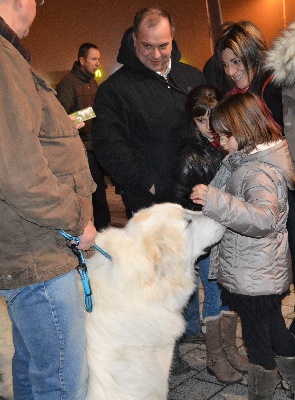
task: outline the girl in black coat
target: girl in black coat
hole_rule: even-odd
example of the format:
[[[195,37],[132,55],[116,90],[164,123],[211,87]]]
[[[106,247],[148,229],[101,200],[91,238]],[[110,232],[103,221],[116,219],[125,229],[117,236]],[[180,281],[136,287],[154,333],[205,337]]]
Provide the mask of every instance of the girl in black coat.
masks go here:
[[[216,87],[208,85],[201,85],[196,87],[189,93],[186,105],[191,116],[191,122],[183,134],[183,145],[177,157],[174,168],[174,200],[185,208],[196,210],[198,206],[191,201],[190,196],[193,186],[200,183],[209,184],[215,175],[226,153],[221,148],[216,134],[210,128],[209,120],[211,111],[221,99],[221,95]],[[215,376],[220,381],[227,384],[238,382],[244,378],[240,372],[246,372],[248,368],[248,363],[240,354],[235,346],[236,334],[237,315],[229,311],[227,307],[221,306],[220,291],[216,280],[208,280],[210,261],[210,253],[197,260],[198,270],[204,289],[204,300],[202,314],[207,354],[207,371]],[[199,295],[197,287],[184,313],[187,324],[186,331],[181,341],[186,342],[193,342],[192,337],[196,336],[199,323]]]
[[[190,200],[190,196],[193,186],[198,183],[209,184],[215,175],[223,157],[226,155],[219,145],[218,138],[211,129],[209,125],[209,120],[210,112],[221,99],[221,95],[216,87],[207,85],[199,85],[190,92],[186,104],[191,117],[191,122],[183,133],[183,143],[175,162],[174,171],[174,200],[185,208],[193,210],[198,206]]]

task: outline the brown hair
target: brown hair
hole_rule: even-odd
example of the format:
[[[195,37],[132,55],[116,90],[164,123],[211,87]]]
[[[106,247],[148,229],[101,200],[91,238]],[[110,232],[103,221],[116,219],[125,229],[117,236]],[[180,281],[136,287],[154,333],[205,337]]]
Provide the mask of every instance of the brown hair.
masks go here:
[[[204,116],[208,112],[206,111],[212,112],[211,111],[217,104],[221,100],[222,96],[218,88],[212,85],[198,85],[189,92],[186,103],[186,106],[192,118]]]
[[[161,18],[164,18],[168,20],[170,25],[171,36],[173,36],[175,31],[175,27],[174,22],[170,14],[164,10],[158,7],[152,7],[150,8],[145,8],[137,12],[134,18],[133,29],[134,35],[137,37],[140,25],[141,24],[143,20],[147,18],[147,23],[149,28],[155,26],[160,22]]]
[[[219,134],[234,136],[238,144],[238,150],[245,149],[248,154],[257,147],[258,144],[267,143],[281,139],[282,135],[278,126],[274,121],[268,109],[263,101],[260,97],[249,92],[231,95],[222,100],[211,112],[211,123],[214,131]]]
[[[228,48],[234,53],[236,57],[240,58],[249,77],[250,70],[259,74],[261,69],[267,48],[266,42],[264,36],[256,25],[250,21],[240,21],[236,23],[229,23],[227,27],[222,32],[215,46],[215,51],[218,59],[222,62],[222,52]]]
[[[95,44],[88,42],[81,44],[78,51],[78,62],[81,56],[82,57],[85,59],[87,58],[88,54],[90,49],[93,48],[97,50],[98,50],[98,48]]]

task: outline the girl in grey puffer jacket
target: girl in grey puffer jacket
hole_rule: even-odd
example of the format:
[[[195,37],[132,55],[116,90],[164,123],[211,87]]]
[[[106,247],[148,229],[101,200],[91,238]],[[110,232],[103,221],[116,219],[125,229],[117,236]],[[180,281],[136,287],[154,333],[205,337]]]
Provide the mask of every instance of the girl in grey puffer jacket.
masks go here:
[[[295,384],[295,339],[286,327],[281,310],[281,300],[288,293],[292,278],[286,223],[288,211],[287,188],[294,189],[295,178],[286,140],[282,140],[281,133],[273,122],[265,105],[259,97],[250,93],[231,95],[221,101],[211,113],[213,129],[219,134],[221,144],[229,153],[216,177],[210,186],[200,185],[195,186],[191,198],[198,204],[203,205],[203,213],[228,227],[223,238],[211,257],[216,271],[217,278],[222,288],[222,298],[241,318],[243,337],[250,363],[248,381],[249,399],[272,399],[276,386],[277,366],[284,377]]]

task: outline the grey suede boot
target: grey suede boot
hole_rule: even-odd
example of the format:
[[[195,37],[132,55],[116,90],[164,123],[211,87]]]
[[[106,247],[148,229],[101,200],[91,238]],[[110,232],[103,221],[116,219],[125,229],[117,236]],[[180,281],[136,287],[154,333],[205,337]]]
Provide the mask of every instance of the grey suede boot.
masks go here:
[[[280,357],[278,356],[274,359],[276,359],[276,363],[279,371],[285,383],[283,386],[286,395],[290,398],[294,399],[295,391],[295,357]]]
[[[216,317],[205,318],[204,322],[205,324],[205,339],[207,358],[207,370],[209,374],[214,375],[217,379],[219,381],[226,384],[231,384],[243,381],[243,376],[237,371],[233,368],[227,360],[223,349],[223,345],[221,333],[221,315]]]
[[[249,363],[248,378],[248,400],[273,400],[276,387],[277,373],[277,369],[269,370],[265,370],[263,367]]]
[[[222,313],[221,326],[223,342],[223,348],[225,352],[226,357],[229,362],[234,368],[240,372],[248,372],[249,364],[248,360],[240,354],[236,345],[237,316],[236,312],[227,311],[223,311]]]

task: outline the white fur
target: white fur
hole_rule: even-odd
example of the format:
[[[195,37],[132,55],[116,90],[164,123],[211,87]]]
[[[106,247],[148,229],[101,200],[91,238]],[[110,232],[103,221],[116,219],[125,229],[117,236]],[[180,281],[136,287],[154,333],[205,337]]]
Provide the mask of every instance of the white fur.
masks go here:
[[[274,40],[270,49],[266,52],[265,65],[265,69],[273,71],[274,78],[274,82],[280,86],[287,87],[293,86],[295,83],[295,20],[285,29],[281,31],[281,35]]]
[[[97,236],[96,244],[112,256],[112,262],[97,252],[87,263],[93,296],[94,306],[92,313],[86,313],[87,347],[87,358],[89,366],[89,386],[87,400],[163,400],[167,398],[169,373],[175,341],[184,332],[185,326],[182,311],[194,289],[194,260],[204,253],[204,249],[220,240],[224,232],[224,228],[199,212],[190,212],[175,204],[165,203],[139,211],[128,223],[124,229],[110,228]],[[0,336],[0,356],[2,352],[2,340]]]

